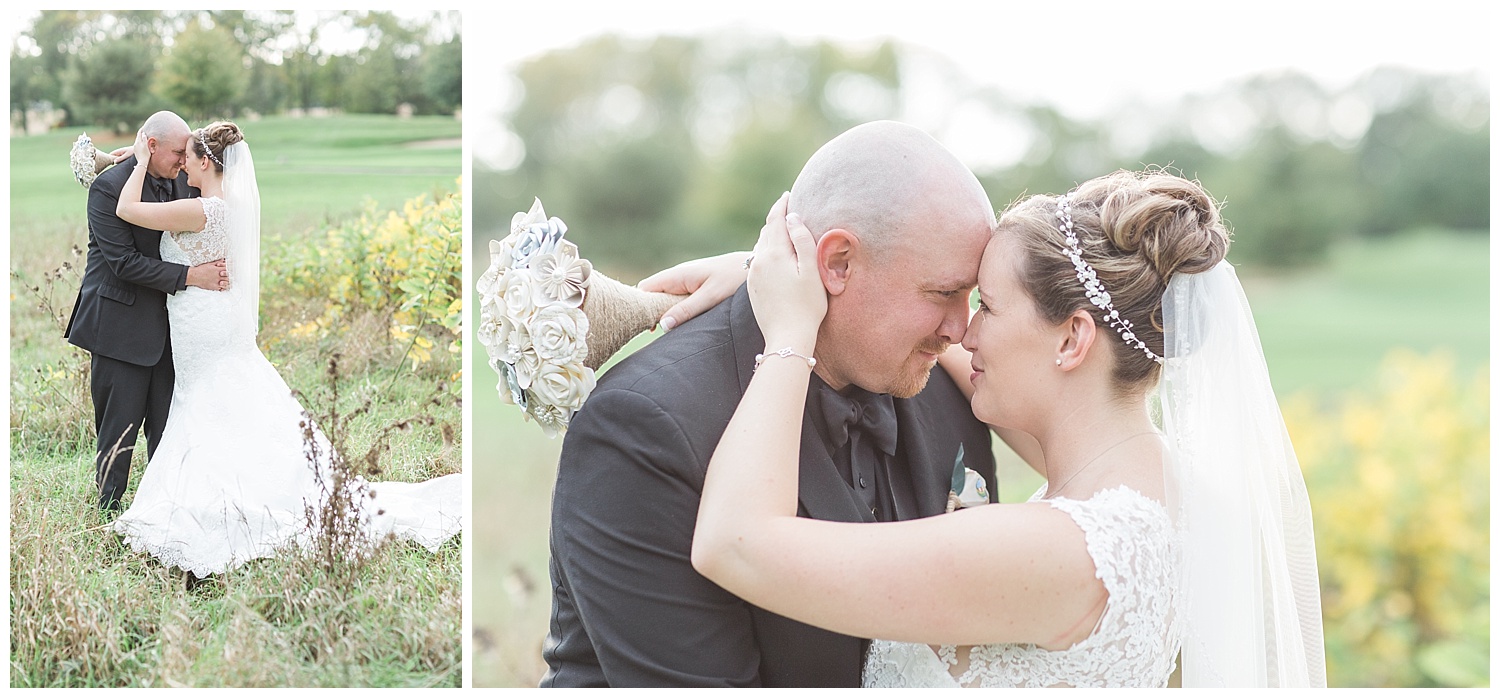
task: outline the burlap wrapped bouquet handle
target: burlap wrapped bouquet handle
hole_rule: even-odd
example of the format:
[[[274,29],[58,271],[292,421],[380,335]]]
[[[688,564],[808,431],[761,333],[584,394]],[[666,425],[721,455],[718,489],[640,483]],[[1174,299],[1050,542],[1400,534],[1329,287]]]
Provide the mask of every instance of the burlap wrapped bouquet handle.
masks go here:
[[[685,297],[661,293],[644,291],[634,286],[626,285],[598,271],[593,271],[589,288],[581,309],[589,319],[589,330],[586,340],[588,350],[584,365],[597,371],[605,362],[639,334],[652,330],[664,313]]]

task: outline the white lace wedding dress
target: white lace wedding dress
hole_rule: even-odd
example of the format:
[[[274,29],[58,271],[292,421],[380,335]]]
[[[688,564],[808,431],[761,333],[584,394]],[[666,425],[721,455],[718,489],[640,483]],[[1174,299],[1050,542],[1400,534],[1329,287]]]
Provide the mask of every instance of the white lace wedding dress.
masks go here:
[[[236,329],[230,314],[236,290],[231,266],[231,289],[222,293],[190,287],[168,298],[171,346],[176,375],[168,420],[161,440],[140,481],[134,500],[113,525],[132,549],[151,554],[170,567],[178,567],[202,577],[230,569],[255,558],[268,557],[309,538],[307,510],[325,499],[304,447],[304,411],[278,373],[256,346],[253,330]],[[415,541],[432,550],[462,530],[462,482],[458,473],[419,483],[370,482],[365,524],[374,541],[390,535]],[[220,198],[201,198],[207,222],[203,231],[161,236],[161,259],[190,266],[227,257],[226,203]],[[330,445],[314,425],[311,430],[322,455],[317,464],[326,474]]]
[[[1175,667],[1182,634],[1176,618],[1177,554],[1180,544],[1163,505],[1125,486],[1099,492],[1086,501],[1063,499],[1041,500],[1045,485],[1029,501],[1043,501],[1070,515],[1085,534],[1087,547],[1110,598],[1092,634],[1068,649],[1055,651],[1028,644],[1003,644],[962,647],[872,641],[863,676],[865,687],[1158,687],[1165,686]]]

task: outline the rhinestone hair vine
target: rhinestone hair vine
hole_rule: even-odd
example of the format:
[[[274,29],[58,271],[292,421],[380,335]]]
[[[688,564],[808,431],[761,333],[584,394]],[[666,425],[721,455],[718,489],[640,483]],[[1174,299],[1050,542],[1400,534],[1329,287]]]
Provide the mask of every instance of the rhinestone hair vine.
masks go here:
[[[224,167],[223,162],[213,154],[211,149],[208,145],[200,130],[198,134],[198,139],[208,157],[222,168]]]
[[[1063,251],[1070,259],[1091,303],[1100,309],[1109,325],[1119,333],[1125,343],[1143,351],[1148,358],[1159,364],[1163,364],[1163,359],[1150,350],[1144,342],[1133,332],[1133,324],[1114,308],[1110,294],[1105,290],[1094,269],[1083,259],[1081,246],[1075,232],[1071,212],[1071,193],[1059,196],[1056,216],[1059,221],[1058,229],[1066,236]]]

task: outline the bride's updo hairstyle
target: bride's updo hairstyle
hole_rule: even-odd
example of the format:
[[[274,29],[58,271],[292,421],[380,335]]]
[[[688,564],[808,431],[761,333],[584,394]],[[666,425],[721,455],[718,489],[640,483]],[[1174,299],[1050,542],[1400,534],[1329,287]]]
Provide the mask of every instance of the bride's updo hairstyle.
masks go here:
[[[224,169],[224,151],[230,146],[244,140],[243,134],[235,123],[227,121],[221,121],[212,123],[193,132],[190,143],[194,156],[198,158],[208,155],[214,164],[216,172],[222,173]]]
[[[1153,386],[1160,375],[1160,365],[1154,357],[1164,356],[1163,295],[1174,274],[1208,271],[1224,259],[1231,237],[1219,215],[1218,205],[1198,183],[1158,170],[1135,172],[1123,170],[1082,183],[1069,197],[1073,227],[1083,259],[1095,271],[1115,310],[1133,325],[1132,331],[1151,354],[1126,341],[1089,297],[1069,254],[1058,216],[1060,197],[1037,195],[1018,202],[1003,213],[997,224],[997,235],[1015,235],[1023,255],[1017,266],[1022,284],[1046,320],[1057,325],[1079,309],[1088,311],[1095,320],[1099,341],[1110,342],[1115,359],[1113,375],[1120,392],[1128,394]]]

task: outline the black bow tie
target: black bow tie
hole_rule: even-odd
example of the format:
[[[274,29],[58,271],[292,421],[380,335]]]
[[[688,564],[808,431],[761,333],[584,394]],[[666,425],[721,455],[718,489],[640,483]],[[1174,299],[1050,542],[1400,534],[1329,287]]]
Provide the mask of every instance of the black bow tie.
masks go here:
[[[147,179],[157,197],[157,201],[170,201],[172,192],[171,181],[163,178],[148,175]]]
[[[847,397],[829,388],[822,391],[820,402],[824,420],[834,447],[842,447],[850,438],[850,428],[859,429],[874,447],[890,455],[896,455],[897,424],[893,400],[889,395],[871,393],[855,387]]]

